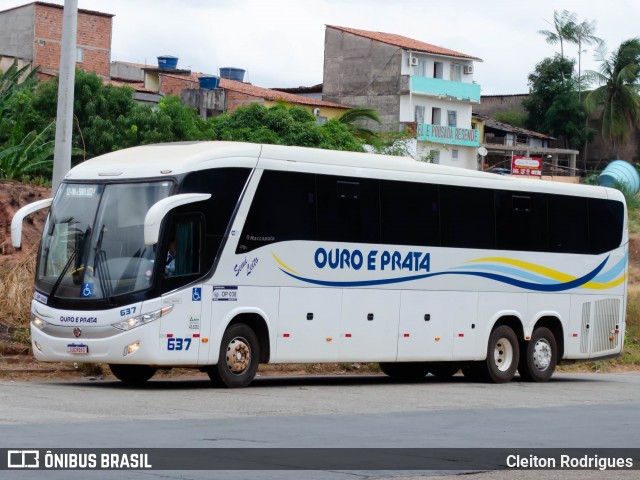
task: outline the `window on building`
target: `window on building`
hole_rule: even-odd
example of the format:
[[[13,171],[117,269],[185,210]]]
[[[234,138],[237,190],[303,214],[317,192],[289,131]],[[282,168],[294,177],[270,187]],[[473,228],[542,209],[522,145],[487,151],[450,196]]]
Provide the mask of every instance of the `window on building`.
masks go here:
[[[433,77],[435,78],[442,79],[443,77],[444,66],[442,62],[434,62],[434,66]]]
[[[427,76],[426,71],[427,73],[427,60],[424,58],[418,58],[418,64],[414,67],[413,74],[417,76],[425,77]]]
[[[463,65],[461,64],[453,63],[451,66],[451,79],[452,81],[461,82],[462,80],[463,69]]]
[[[453,111],[449,110],[447,112],[447,125],[451,127],[457,127],[457,111]]]
[[[441,109],[433,106],[432,111],[432,124],[435,125],[441,125]]]
[[[452,159],[458,159],[459,157],[459,150],[457,149],[452,149]]]
[[[415,122],[418,123],[424,123],[425,107],[423,106],[416,106],[415,109]]]
[[[434,164],[439,164],[440,162],[440,151],[438,150],[430,150],[429,154],[430,162]]]
[[[323,125],[327,122],[328,118],[327,117],[317,116],[316,119],[316,123],[319,125]]]
[[[76,47],[76,62],[80,63],[84,61],[84,48],[80,47]]]

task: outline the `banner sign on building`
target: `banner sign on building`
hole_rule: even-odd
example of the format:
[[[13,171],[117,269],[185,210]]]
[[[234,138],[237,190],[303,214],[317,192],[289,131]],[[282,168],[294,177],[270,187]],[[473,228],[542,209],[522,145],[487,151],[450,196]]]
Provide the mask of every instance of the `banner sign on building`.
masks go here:
[[[460,128],[442,125],[437,125],[417,123],[417,139],[420,141],[426,141],[435,143],[475,147],[479,147],[479,132],[474,129],[470,129]]]
[[[512,156],[511,175],[534,175],[541,176],[542,174],[543,159],[540,157]]]

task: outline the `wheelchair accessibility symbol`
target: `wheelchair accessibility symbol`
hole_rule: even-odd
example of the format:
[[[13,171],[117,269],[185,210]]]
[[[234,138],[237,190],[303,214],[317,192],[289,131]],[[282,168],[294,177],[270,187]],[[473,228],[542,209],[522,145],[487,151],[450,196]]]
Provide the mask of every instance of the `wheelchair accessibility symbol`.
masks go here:
[[[82,297],[89,298],[87,297],[92,297],[94,290],[94,284],[92,283],[84,283],[82,289]]]
[[[201,288],[199,287],[194,287],[192,290],[192,301],[197,301],[195,302],[201,301]]]

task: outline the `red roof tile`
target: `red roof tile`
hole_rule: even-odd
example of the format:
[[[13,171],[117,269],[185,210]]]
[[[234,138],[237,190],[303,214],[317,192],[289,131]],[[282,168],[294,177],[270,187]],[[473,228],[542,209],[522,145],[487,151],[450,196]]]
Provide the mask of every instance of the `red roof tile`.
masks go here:
[[[375,32],[339,26],[326,25],[326,27],[342,31],[348,33],[402,48],[412,50],[428,53],[480,61],[483,59],[449,49],[430,44],[399,35],[381,32]]]
[[[283,100],[290,103],[323,107],[329,107],[347,109],[352,107],[341,104],[319,100],[289,93],[256,86],[241,82],[220,78],[220,87],[229,90],[274,101],[279,100]]]

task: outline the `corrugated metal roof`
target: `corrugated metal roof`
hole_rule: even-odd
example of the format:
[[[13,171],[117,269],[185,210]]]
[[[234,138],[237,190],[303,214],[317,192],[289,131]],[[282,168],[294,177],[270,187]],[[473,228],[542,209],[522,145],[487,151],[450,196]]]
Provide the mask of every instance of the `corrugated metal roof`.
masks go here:
[[[545,134],[529,130],[508,124],[494,120],[487,116],[475,113],[473,113],[473,117],[477,118],[483,121],[486,127],[487,127],[507,132],[512,133],[520,134],[526,136],[543,139],[550,140],[556,140],[556,138],[549,136]]]

